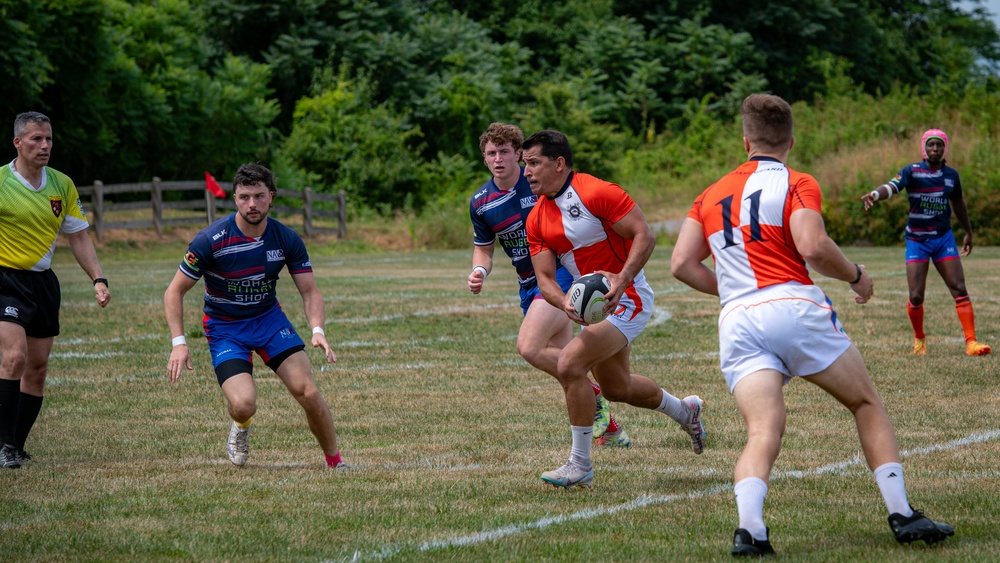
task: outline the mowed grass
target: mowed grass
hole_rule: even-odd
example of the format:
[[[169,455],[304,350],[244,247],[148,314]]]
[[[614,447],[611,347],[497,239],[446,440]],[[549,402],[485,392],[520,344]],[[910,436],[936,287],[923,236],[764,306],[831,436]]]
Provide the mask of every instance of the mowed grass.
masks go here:
[[[687,438],[667,416],[618,404],[612,410],[633,438],[630,450],[594,452],[595,488],[566,491],[545,486],[538,475],[561,464],[570,450],[570,436],[563,396],[555,380],[519,359],[514,346],[521,317],[512,270],[500,260],[482,295],[471,296],[465,285],[471,251],[342,255],[314,247],[313,264],[327,307],[327,333],[339,361],[320,365],[321,353],[309,349],[320,387],[333,411],[343,454],[353,470],[328,471],[300,409],[275,376],[257,360],[259,411],[255,418],[250,462],[242,469],[230,465],[223,450],[229,423],[201,333],[201,283],[185,299],[185,318],[195,369],[173,385],[165,374],[170,338],[163,319],[162,294],[185,248],[177,246],[143,254],[130,249],[102,248],[101,260],[114,296],[108,310],[97,308],[89,282],[65,247],[58,248],[55,268],[63,284],[62,334],[53,347],[43,410],[26,447],[36,460],[19,470],[1,470],[0,550],[5,560],[455,560],[582,561],[727,560],[736,517],[731,471],[745,441],[743,424],[717,367],[717,299],[688,290],[669,275],[669,247],[659,247],[645,270],[656,293],[655,319],[633,346],[633,367],[676,395],[700,394],[707,402],[708,449],[701,457],[692,454]],[[967,358],[952,300],[936,272],[929,276],[926,306],[928,356],[912,358],[902,249],[846,249],[876,276],[876,297],[866,306],[855,305],[846,284],[817,277],[865,358],[897,429],[911,503],[957,528],[956,536],[933,548],[895,545],[875,482],[861,460],[856,431],[848,411],[804,380],[787,385],[788,427],[764,512],[779,554],[797,560],[994,561],[1000,558],[997,524],[1000,507],[1000,407],[997,356]],[[981,341],[1000,347],[1000,248],[978,248],[964,262]],[[299,297],[285,275],[278,287],[284,308],[300,331],[308,333]]]

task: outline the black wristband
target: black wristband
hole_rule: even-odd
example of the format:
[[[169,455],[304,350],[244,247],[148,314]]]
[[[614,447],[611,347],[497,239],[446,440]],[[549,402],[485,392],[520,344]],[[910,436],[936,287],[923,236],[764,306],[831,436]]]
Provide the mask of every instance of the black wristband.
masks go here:
[[[99,283],[103,283],[105,286],[109,286],[108,280],[105,278],[97,278],[92,281],[95,286]]]
[[[860,282],[862,277],[862,271],[860,267],[856,264],[855,264],[857,275],[856,279],[850,283],[851,286]]]

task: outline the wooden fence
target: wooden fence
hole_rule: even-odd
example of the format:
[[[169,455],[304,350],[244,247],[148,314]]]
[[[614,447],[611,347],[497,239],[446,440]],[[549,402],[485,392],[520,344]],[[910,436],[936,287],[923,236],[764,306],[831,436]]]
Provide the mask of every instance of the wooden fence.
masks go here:
[[[163,181],[155,176],[151,182],[105,185],[100,181],[95,181],[93,185],[77,187],[82,198],[90,198],[92,216],[91,227],[95,232],[98,241],[103,241],[104,231],[111,229],[130,229],[155,228],[158,235],[162,235],[164,226],[208,225],[215,221],[217,212],[227,213],[236,209],[232,196],[217,198],[207,190],[204,180],[186,181]],[[318,233],[336,233],[339,239],[346,237],[346,198],[344,190],[336,194],[314,193],[309,186],[300,191],[278,188],[276,196],[301,200],[301,206],[272,206],[273,213],[293,214],[302,213],[303,225],[303,234],[307,239]],[[144,210],[151,209],[151,219],[108,221],[108,214],[112,212]],[[164,201],[163,193],[200,191],[205,193],[204,200]],[[136,193],[149,194],[150,198],[136,201],[121,202],[107,201],[106,196],[116,194],[131,194]],[[164,217],[164,209],[177,210],[191,210],[199,213],[182,217]],[[336,219],[338,227],[334,228],[317,227],[314,223],[315,218]],[[336,209],[318,209],[314,206],[316,201],[337,203]]]

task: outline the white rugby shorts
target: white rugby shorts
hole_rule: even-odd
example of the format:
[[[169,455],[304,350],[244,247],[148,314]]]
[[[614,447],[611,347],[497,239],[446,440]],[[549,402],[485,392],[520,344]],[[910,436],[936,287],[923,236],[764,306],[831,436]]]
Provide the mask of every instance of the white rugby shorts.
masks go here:
[[[784,374],[786,384],[792,377],[813,375],[827,368],[850,347],[851,341],[844,332],[830,301],[820,288],[793,283],[786,283],[765,288],[744,298],[728,303],[719,316],[720,366],[731,392],[743,377],[764,369],[772,369]]]
[[[615,311],[606,320],[616,327],[626,337],[629,344],[643,331],[651,318],[654,304],[654,298],[653,291],[644,277],[644,273],[641,269],[639,273],[633,280],[633,289],[637,295],[636,299],[629,295],[629,290],[623,294]],[[641,303],[641,309],[637,312],[636,310]]]

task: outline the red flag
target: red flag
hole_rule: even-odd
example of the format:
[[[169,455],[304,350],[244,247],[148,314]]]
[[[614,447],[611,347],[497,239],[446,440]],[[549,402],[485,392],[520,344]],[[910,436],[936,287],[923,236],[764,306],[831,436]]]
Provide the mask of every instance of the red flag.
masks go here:
[[[220,198],[225,198],[226,194],[225,192],[214,178],[210,173],[206,171],[205,174],[206,190],[212,193],[215,197]]]

